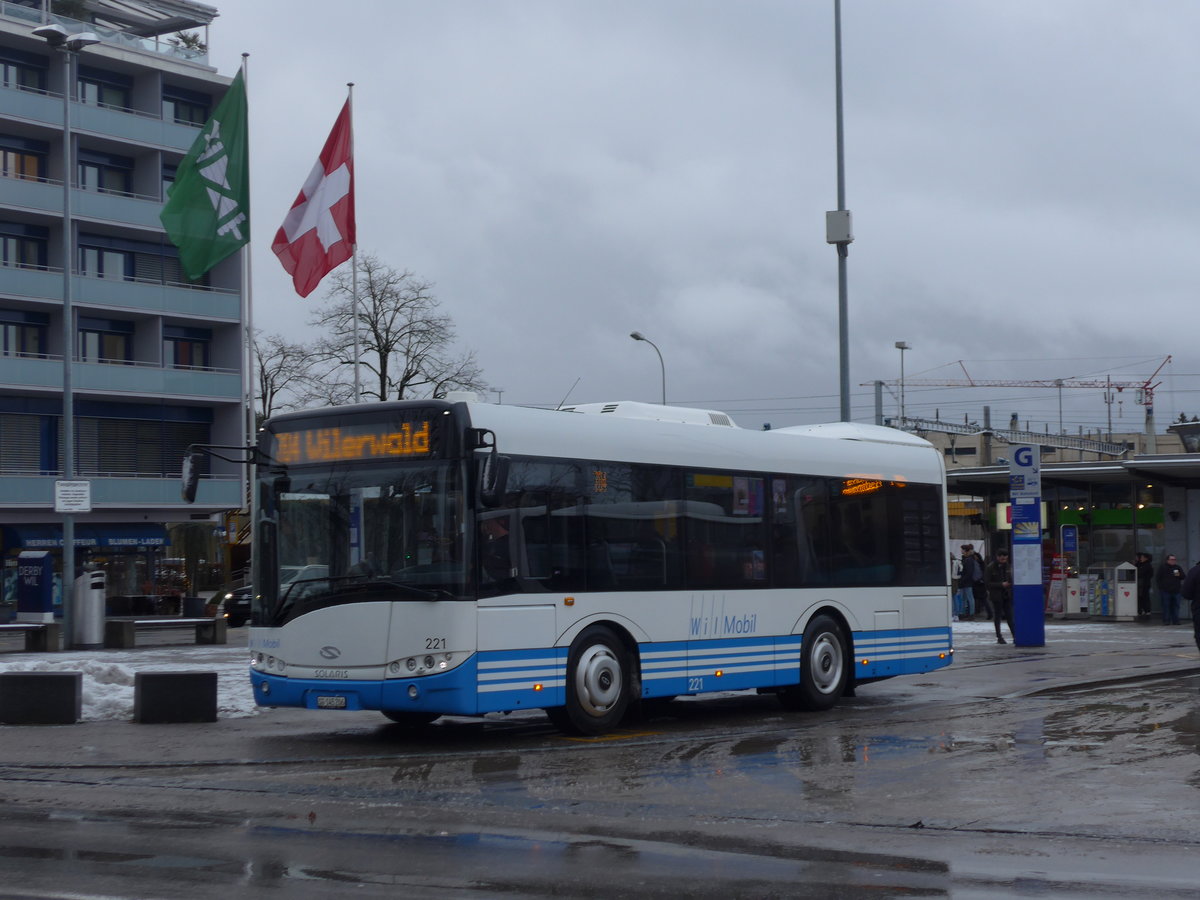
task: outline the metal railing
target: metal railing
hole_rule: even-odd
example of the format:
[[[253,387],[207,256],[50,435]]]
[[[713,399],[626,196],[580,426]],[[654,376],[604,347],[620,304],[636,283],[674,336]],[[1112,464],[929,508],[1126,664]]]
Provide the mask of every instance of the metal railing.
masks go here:
[[[48,20],[61,24],[72,33],[85,30],[96,34],[106,43],[154,54],[171,56],[181,60],[203,64],[207,62],[207,50],[190,49],[172,44],[154,37],[143,37],[125,33],[91,23],[87,23],[65,16],[50,14]],[[44,24],[42,12],[38,9],[4,0],[0,0],[0,16],[38,25]]]

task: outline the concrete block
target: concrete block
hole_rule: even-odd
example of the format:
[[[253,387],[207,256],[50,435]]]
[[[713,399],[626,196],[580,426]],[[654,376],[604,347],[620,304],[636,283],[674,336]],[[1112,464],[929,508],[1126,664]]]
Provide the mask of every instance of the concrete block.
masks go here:
[[[213,722],[217,720],[217,672],[137,672],[135,676],[134,721],[143,724]]]
[[[136,629],[134,621],[124,620],[105,620],[104,643],[105,648],[126,649],[136,647]]]
[[[61,646],[60,637],[60,625],[56,623],[50,623],[37,628],[31,628],[25,632],[25,652],[58,652]]]
[[[222,618],[201,623],[196,625],[196,644],[227,644],[227,621]]]
[[[82,716],[82,672],[5,672],[0,674],[0,723],[16,725],[45,724],[75,724]]]

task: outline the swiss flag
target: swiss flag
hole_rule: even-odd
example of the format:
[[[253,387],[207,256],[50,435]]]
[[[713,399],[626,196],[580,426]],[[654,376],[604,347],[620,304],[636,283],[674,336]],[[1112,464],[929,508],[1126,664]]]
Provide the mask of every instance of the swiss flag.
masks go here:
[[[351,119],[350,104],[347,100],[313,168],[275,237],[271,247],[287,272],[292,275],[295,289],[301,297],[307,297],[331,270],[351,257],[356,243]]]

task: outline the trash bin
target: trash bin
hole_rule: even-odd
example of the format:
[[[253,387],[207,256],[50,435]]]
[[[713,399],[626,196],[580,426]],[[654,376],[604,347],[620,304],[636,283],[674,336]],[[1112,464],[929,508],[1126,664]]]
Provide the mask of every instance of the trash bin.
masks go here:
[[[205,601],[203,597],[189,596],[183,597],[183,607],[182,616],[186,618],[195,618],[204,617],[205,613]]]
[[[104,636],[106,579],[104,570],[86,571],[75,580],[74,591],[74,607],[72,645],[78,649],[97,649],[103,646]]]

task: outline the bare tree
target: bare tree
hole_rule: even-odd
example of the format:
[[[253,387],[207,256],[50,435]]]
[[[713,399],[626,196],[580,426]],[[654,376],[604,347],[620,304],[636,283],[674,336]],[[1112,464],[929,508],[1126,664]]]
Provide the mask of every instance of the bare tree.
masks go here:
[[[263,418],[271,416],[274,412],[299,408],[306,405],[312,392],[311,387],[313,372],[313,349],[306,344],[289,342],[279,334],[263,335],[256,329],[254,339],[259,409]]]
[[[421,280],[408,270],[398,271],[368,253],[357,256],[359,298],[357,311],[361,364],[370,377],[364,379],[363,394],[381,400],[440,396],[450,389],[487,390],[473,351],[457,352],[454,347],[456,332],[451,318],[440,311],[440,302],[432,292],[432,284]],[[335,384],[344,385],[353,379],[354,351],[354,321],[352,272],[343,267],[334,274],[325,305],[315,310],[309,321],[325,335],[315,344],[318,357],[328,362],[337,375],[326,380],[326,389]]]

